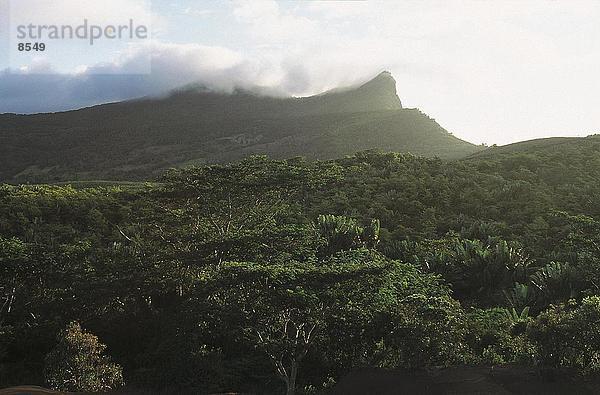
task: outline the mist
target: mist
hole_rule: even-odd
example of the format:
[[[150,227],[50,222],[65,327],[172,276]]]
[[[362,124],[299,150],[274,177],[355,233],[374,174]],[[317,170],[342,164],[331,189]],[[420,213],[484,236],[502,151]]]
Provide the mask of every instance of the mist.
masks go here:
[[[345,1],[300,3],[282,1],[197,3],[192,7],[159,6],[157,21],[153,27],[154,43],[135,51],[117,54],[101,63],[81,60],[83,66],[66,72],[62,64],[39,63],[0,72],[0,112],[31,113],[72,109],[102,103],[163,94],[191,83],[217,91],[230,92],[239,87],[277,96],[307,96],[365,81],[383,70],[390,70],[397,82],[398,93],[406,107],[421,109],[454,134],[473,143],[502,144],[528,139],[552,136],[583,136],[599,132],[600,114],[596,111],[600,81],[597,71],[600,67],[600,32],[595,21],[600,15],[600,3],[582,0],[575,6],[566,2],[507,2],[493,6],[484,2],[379,2]],[[132,66],[151,58],[151,74],[131,75],[126,72]]]
[[[301,96],[316,94],[335,87],[354,85],[373,77],[380,69],[372,67],[350,73],[340,74],[341,79],[315,75],[299,62],[287,60],[279,63],[267,63],[247,58],[240,54],[225,48],[186,44],[154,43],[111,62],[90,66],[76,73],[60,73],[50,64],[42,62],[21,70],[6,69],[0,73],[0,113],[34,113],[64,111],[104,103],[150,96],[160,96],[191,85],[201,86],[212,91],[230,93],[237,89],[249,90],[258,94],[280,97]],[[151,74],[127,74],[134,64],[144,61],[149,58],[151,62]]]

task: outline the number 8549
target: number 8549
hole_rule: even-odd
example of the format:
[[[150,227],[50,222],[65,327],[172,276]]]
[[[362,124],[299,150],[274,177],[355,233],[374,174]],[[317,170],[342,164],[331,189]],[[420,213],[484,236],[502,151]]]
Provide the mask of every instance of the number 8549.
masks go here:
[[[19,43],[18,46],[18,51],[23,51],[28,52],[32,51],[41,52],[45,51],[46,47],[47,46],[43,43]]]

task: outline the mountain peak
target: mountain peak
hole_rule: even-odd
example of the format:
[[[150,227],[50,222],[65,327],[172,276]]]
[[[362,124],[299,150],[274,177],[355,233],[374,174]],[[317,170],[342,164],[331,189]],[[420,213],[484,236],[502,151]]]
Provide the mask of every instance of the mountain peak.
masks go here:
[[[362,84],[359,88],[360,89],[368,88],[391,92],[393,91],[394,95],[397,95],[396,88],[396,82],[392,74],[388,71],[383,71],[375,77],[368,81]]]
[[[371,101],[379,107],[383,109],[401,109],[402,107],[401,101],[397,94],[396,83],[395,79],[389,71],[383,71],[372,79],[359,86],[356,90],[357,93],[367,101]]]
[[[386,70],[385,70],[381,72],[370,81],[381,80],[385,80],[389,82],[392,81],[395,83],[395,80],[391,72]]]
[[[390,73],[381,73],[368,82],[315,96],[280,98],[243,92],[219,93],[200,87],[159,98],[148,98],[104,105],[69,112],[26,116],[0,116],[0,132],[3,142],[0,146],[0,179],[18,183],[81,179],[136,179],[154,176],[167,168],[203,163],[229,162],[254,154],[267,154],[275,158],[302,156],[319,159],[339,158],[363,150],[376,149],[450,158],[465,157],[481,149],[451,135],[433,120],[416,110],[404,110],[396,93],[396,84]],[[49,124],[51,129],[44,134],[42,143],[31,145],[31,139],[38,138]],[[121,129],[128,133],[113,133]]]
[[[298,99],[308,107],[304,108],[309,112],[316,113],[341,113],[382,111],[391,110],[402,110],[402,104],[396,92],[396,83],[390,72],[385,71],[381,73],[374,78],[365,83],[348,87],[334,89],[315,96]]]
[[[395,79],[389,71],[382,71],[373,78],[361,84],[337,88],[312,96],[293,98],[293,102],[301,105],[291,110],[295,113],[327,113],[379,111],[388,110],[399,110],[403,108],[401,101],[397,94]],[[278,90],[266,90],[262,88],[255,88],[249,89],[237,88],[231,93],[226,95],[231,97],[254,96],[268,104],[271,99],[285,99]],[[198,83],[194,83],[172,91],[166,96],[171,98],[204,95],[219,95],[223,94]]]

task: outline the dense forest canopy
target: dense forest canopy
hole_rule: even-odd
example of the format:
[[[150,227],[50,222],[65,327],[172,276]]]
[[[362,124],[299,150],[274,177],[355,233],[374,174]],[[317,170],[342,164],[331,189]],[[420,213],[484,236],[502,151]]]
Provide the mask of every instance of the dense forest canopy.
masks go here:
[[[256,156],[235,163],[172,170],[149,183],[76,187],[68,185],[0,186],[0,385],[39,384],[67,390],[112,389],[124,383],[132,387],[184,389],[197,393],[240,391],[264,393],[319,393],[357,367],[415,368],[469,364],[493,365],[516,364],[546,368],[573,368],[586,377],[600,372],[600,140],[591,137],[555,147],[493,152],[459,161],[368,151],[336,160],[313,162],[302,159],[276,160]],[[56,367],[78,363],[79,388]],[[100,365],[102,376],[88,377]],[[72,354],[80,349],[89,350],[85,355]]]

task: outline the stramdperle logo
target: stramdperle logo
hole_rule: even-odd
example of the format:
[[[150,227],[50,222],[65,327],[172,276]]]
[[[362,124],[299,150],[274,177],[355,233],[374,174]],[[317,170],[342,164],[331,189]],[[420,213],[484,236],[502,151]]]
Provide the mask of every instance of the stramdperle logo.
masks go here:
[[[146,74],[150,72],[151,59],[135,56],[135,62],[128,60],[150,43],[152,36],[152,14],[149,0],[11,0],[3,3],[8,9],[0,10],[9,16],[9,63],[11,71],[21,73],[45,74],[52,73],[77,73],[85,69],[85,73],[96,73],[109,74],[113,72],[121,74]],[[120,65],[112,68],[101,65]],[[99,65],[92,69],[88,65]]]

